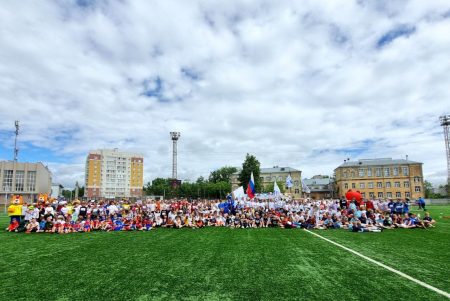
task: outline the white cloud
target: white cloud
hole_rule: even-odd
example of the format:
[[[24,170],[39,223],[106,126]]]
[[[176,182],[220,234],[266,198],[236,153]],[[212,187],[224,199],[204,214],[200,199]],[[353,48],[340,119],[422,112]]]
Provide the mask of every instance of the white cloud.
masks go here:
[[[179,168],[179,177],[193,179],[223,165],[239,165],[247,152],[255,153],[263,166],[288,165],[303,170],[305,176],[330,173],[347,157],[402,157],[407,153],[410,159],[423,162],[425,177],[438,184],[445,181],[445,149],[437,116],[450,112],[447,73],[449,66],[450,38],[448,34],[450,6],[444,1],[405,1],[399,2],[345,1],[321,2],[308,0],[295,5],[288,1],[228,1],[224,2],[144,1],[97,2],[81,7],[74,2],[31,2],[9,1],[0,6],[0,132],[9,131],[17,118],[22,124],[21,142],[49,149],[56,155],[40,158],[53,168],[55,180],[69,186],[84,179],[84,156],[91,148],[114,147],[139,151],[145,154],[146,182],[157,176],[170,176],[170,130],[181,130]],[[398,37],[379,49],[377,42],[389,31],[404,25],[416,28],[412,34]],[[157,95],[146,96],[145,92],[158,89]],[[71,158],[62,164],[58,157]],[[371,141],[368,149],[361,141]],[[4,141],[2,147],[9,147],[9,142]],[[155,80],[161,80],[159,89]],[[350,150],[361,147],[357,153]]]

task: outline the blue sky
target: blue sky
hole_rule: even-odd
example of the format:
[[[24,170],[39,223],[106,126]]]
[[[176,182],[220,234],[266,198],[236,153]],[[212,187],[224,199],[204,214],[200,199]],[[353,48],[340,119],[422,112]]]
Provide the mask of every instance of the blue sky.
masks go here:
[[[302,170],[305,177],[330,173],[346,159],[383,157],[404,158],[423,162],[425,178],[437,184],[444,183],[446,178],[445,149],[438,116],[450,113],[448,81],[450,42],[450,3],[446,1],[304,1],[256,1],[251,0],[214,2],[204,1],[73,1],[3,2],[0,6],[0,159],[12,159],[14,120],[21,120],[20,148],[19,159],[25,161],[42,161],[50,166],[55,180],[70,188],[76,181],[83,182],[85,157],[90,149],[117,148],[143,153],[145,160],[145,180],[170,176],[171,150],[170,131],[182,131],[179,146],[179,176],[192,180],[224,165],[240,165],[248,152],[255,154],[263,166],[289,166]]]

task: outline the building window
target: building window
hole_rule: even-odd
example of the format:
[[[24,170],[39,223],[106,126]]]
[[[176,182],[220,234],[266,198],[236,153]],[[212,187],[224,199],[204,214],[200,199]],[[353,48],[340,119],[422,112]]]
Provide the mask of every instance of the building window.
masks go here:
[[[345,183],[344,186],[345,189],[348,189],[348,183]]]
[[[372,176],[372,170],[373,169],[369,168],[367,170],[367,176],[370,177]]]
[[[386,195],[387,198],[392,198],[392,192],[387,192]]]
[[[409,170],[408,166],[403,166],[402,168],[402,172],[404,176],[408,176],[409,174]]]
[[[394,176],[398,176],[399,172],[399,171],[398,167],[394,167],[393,170],[393,174]]]
[[[374,192],[369,192],[369,196],[370,198],[374,198]]]
[[[376,168],[376,177],[381,177],[381,168]]]
[[[410,186],[410,185],[409,181],[404,181],[404,186],[405,188],[409,188]]]
[[[27,191],[36,191],[36,171],[28,171],[27,174]]]
[[[406,198],[410,198],[410,192],[405,192],[405,196]]]
[[[299,181],[297,180],[294,181],[294,186],[297,187],[299,186]]]
[[[295,189],[294,193],[297,194],[299,194],[299,192],[300,194],[299,189]]]
[[[368,188],[373,188],[374,186],[373,182],[369,182],[368,184]]]
[[[343,172],[343,177],[346,178],[348,177],[348,173],[347,172]]]
[[[266,181],[270,181],[270,176],[268,176],[267,178],[266,176]]]
[[[365,187],[365,183],[360,183],[359,188],[364,189]]]
[[[15,188],[16,191],[24,191],[24,178],[25,172],[23,171],[16,171]]]
[[[419,186],[415,186],[415,192],[421,192],[421,187]]]
[[[396,192],[396,196],[397,198],[401,198],[401,192]]]
[[[352,189],[355,189],[356,188],[356,184],[354,183],[352,183]]]
[[[4,170],[3,179],[3,191],[12,191],[13,174],[13,170]]]
[[[377,182],[377,188],[382,188],[383,186],[382,187],[382,182]]]
[[[394,187],[398,187],[397,188],[401,187],[400,184],[401,183],[397,181],[395,182],[394,183]]]
[[[420,177],[416,176],[415,178],[414,176],[414,181],[415,183],[419,183],[420,181]]]
[[[360,177],[364,177],[365,175],[365,169],[364,168],[360,168],[358,171],[359,178]]]
[[[378,198],[383,198],[383,192],[378,192]]]
[[[366,198],[365,192],[361,193],[362,197],[365,198]]]
[[[391,188],[391,182],[386,182],[385,185],[386,188]]]
[[[390,176],[390,169],[391,168],[387,167],[385,168],[384,169],[384,176],[386,177]]]

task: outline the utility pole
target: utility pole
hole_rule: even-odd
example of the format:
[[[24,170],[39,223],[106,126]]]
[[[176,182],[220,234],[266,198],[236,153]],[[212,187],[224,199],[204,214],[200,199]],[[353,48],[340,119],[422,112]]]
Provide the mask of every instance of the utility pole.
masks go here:
[[[444,135],[446,151],[447,161],[447,185],[450,186],[450,115],[442,115],[444,116],[440,116],[440,123],[444,130]]]

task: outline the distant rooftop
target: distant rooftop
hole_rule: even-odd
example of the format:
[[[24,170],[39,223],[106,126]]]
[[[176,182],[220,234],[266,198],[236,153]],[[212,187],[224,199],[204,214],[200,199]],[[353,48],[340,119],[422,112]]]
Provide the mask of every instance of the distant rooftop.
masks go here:
[[[283,167],[275,166],[271,168],[260,168],[261,175],[262,174],[273,173],[284,173],[295,172],[299,172],[299,170],[289,167]],[[243,169],[240,167],[236,167],[237,171],[235,174],[237,174]]]
[[[305,179],[304,178],[303,183],[308,186],[317,185],[329,185],[331,181],[331,179],[329,178],[324,178],[320,179]]]
[[[299,172],[299,170],[289,167],[281,167],[275,166],[271,168],[262,168],[260,169],[261,173],[274,173],[291,172]]]
[[[362,159],[355,161],[345,161],[337,168],[342,167],[352,167],[365,166],[386,165],[401,165],[418,164],[422,164],[424,163],[403,159],[381,158],[376,158],[374,159]]]

